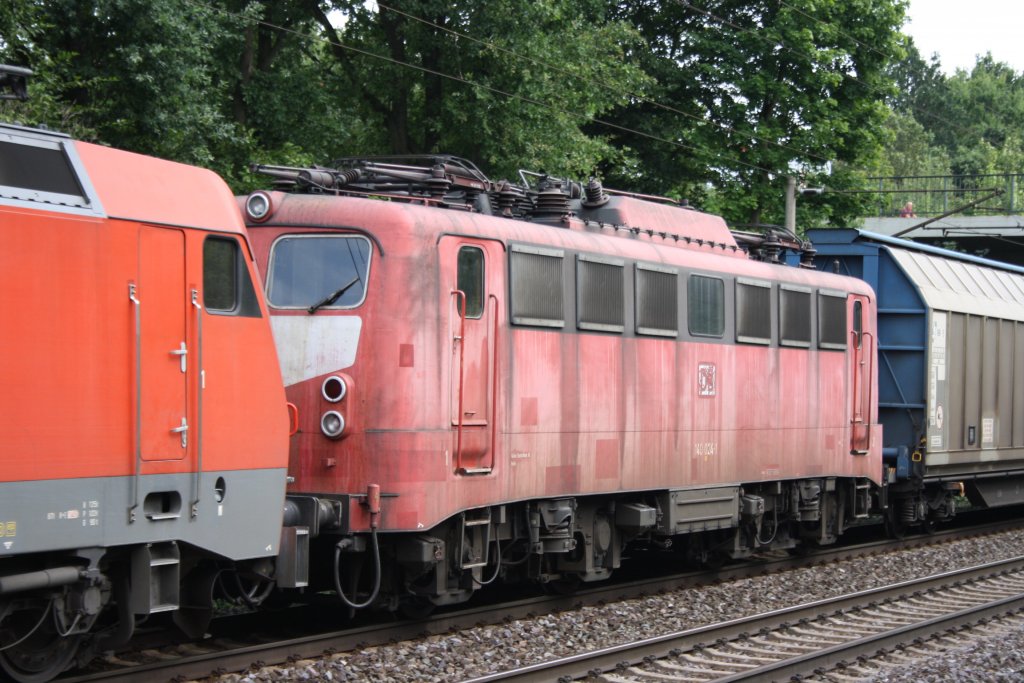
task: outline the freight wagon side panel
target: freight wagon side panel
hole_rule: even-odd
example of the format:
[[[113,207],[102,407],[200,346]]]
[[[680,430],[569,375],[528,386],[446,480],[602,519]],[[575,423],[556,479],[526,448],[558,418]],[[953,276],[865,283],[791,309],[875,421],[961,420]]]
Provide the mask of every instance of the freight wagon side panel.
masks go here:
[[[1024,269],[993,261],[855,230],[816,230],[809,233],[818,250],[819,268],[838,262],[841,272],[863,278],[876,289],[879,298],[880,404],[886,447],[905,448],[911,462],[898,469],[901,476],[913,473],[931,482],[965,482],[965,490],[975,505],[994,506],[1024,502],[1024,308]]]

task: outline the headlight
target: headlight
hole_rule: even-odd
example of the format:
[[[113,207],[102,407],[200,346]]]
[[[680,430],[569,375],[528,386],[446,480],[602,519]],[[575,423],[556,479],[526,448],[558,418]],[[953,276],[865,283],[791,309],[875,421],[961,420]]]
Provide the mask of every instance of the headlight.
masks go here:
[[[337,411],[329,411],[324,413],[321,419],[321,429],[325,436],[334,439],[339,438],[343,433],[345,426],[345,421],[343,416]]]
[[[251,194],[247,199],[245,205],[247,214],[250,219],[257,222],[262,221],[269,217],[272,207],[271,197],[266,193],[262,191],[258,191]]]
[[[322,395],[328,402],[336,403],[342,400],[345,396],[347,392],[347,386],[345,382],[341,377],[335,376],[330,376],[323,381],[322,388]]]

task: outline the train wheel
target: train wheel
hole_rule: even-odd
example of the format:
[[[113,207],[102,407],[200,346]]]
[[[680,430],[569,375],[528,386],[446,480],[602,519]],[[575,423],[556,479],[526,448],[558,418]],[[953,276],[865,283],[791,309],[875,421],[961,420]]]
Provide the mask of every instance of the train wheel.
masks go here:
[[[13,642],[0,651],[0,667],[10,678],[19,683],[44,683],[51,680],[68,668],[77,653],[84,634],[61,636],[54,627],[51,609],[47,604],[42,615],[37,611],[28,610],[11,616],[5,622],[5,630],[15,633]]]
[[[885,516],[885,527],[888,536],[895,539],[903,539],[907,531],[907,524],[900,517],[899,513],[891,504]]]
[[[399,605],[399,612],[403,617],[413,620],[420,620],[429,617],[436,610],[436,605],[427,598],[420,596],[413,596],[402,601]]]
[[[549,594],[558,595],[571,595],[577,592],[583,582],[578,575],[565,575],[559,579],[553,580],[544,584],[546,590]]]
[[[702,567],[709,570],[720,570],[726,563],[728,557],[725,553],[717,551],[709,551],[702,557]]]

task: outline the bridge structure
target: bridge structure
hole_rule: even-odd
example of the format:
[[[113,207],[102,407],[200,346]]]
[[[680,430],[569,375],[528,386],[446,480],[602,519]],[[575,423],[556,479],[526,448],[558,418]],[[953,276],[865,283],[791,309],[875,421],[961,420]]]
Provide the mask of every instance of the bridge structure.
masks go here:
[[[941,246],[1018,265],[1024,265],[1024,174],[989,174],[983,175],[873,177],[863,192],[874,195],[872,215],[863,217],[862,228],[875,233],[912,239],[918,242]],[[913,216],[901,216],[901,211],[908,201],[913,203]]]

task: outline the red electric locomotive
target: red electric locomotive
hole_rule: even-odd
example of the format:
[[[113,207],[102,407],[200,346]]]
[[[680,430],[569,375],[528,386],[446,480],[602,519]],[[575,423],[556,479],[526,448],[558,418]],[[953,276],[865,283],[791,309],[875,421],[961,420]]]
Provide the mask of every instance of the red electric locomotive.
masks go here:
[[[465,600],[480,586],[501,577],[567,585],[603,579],[619,566],[626,543],[672,546],[704,559],[808,543],[827,544],[877,506],[883,468],[876,409],[875,302],[871,288],[857,279],[777,264],[781,248],[808,246],[732,234],[720,218],[656,199],[605,192],[594,180],[586,187],[553,178],[523,174],[522,184],[492,183],[470,163],[449,157],[341,160],[329,168],[259,167],[277,178],[277,189],[240,198],[263,279],[292,417],[288,518],[310,530],[313,585],[336,589],[350,605],[422,608]]]
[[[0,667],[16,681],[46,681],[75,659],[128,640],[138,619],[167,612],[188,634],[201,635],[212,612],[212,586],[223,568],[236,568],[242,576],[229,582],[249,594],[272,572],[280,541],[287,463],[288,417],[273,342],[245,231],[229,188],[209,171],[75,141],[57,133],[0,124],[0,271],[4,278],[0,306],[4,323],[0,336],[0,554]]]

